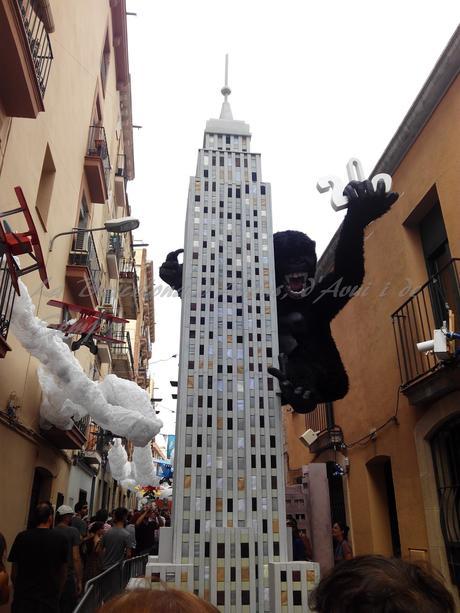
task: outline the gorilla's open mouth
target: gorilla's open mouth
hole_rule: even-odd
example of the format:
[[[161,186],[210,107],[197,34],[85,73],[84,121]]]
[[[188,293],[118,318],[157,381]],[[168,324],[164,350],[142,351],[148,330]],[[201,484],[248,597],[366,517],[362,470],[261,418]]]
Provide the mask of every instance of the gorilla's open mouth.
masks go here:
[[[288,295],[294,298],[303,298],[306,294],[307,289],[308,273],[291,273],[285,275],[285,285]]]

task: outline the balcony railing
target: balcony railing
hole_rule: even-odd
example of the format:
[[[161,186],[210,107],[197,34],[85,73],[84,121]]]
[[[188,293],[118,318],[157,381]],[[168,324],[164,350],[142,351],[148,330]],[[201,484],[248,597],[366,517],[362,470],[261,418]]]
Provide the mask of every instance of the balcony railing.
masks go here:
[[[3,255],[0,259],[0,357],[4,357],[9,348],[6,342],[8,334],[12,311],[16,294],[11,279],[9,269],[7,265],[6,259]]]
[[[123,378],[128,378],[132,380],[134,377],[134,359],[129,331],[125,332],[122,326],[114,324],[111,334],[112,338],[119,339],[121,343],[114,342],[110,343],[110,349],[112,357],[112,364],[114,372]]]
[[[73,420],[75,424],[75,425],[82,434],[87,438],[88,430],[91,420],[91,416],[87,415],[85,416],[79,420]]]
[[[98,296],[101,284],[101,276],[102,278],[101,267],[98,258],[94,240],[91,234],[87,232],[80,232],[75,235],[70,255],[69,256],[69,264],[79,266],[86,267],[92,284],[95,296]]]
[[[460,259],[452,259],[448,264],[432,277],[409,299],[396,311],[392,315],[393,326],[402,386],[408,386],[439,368],[440,363],[434,355],[421,353],[417,349],[416,343],[433,339],[434,329],[439,329],[444,321],[448,321],[448,310],[450,309],[455,313],[456,322],[460,322],[460,285],[459,281]]]
[[[319,403],[312,412],[305,414],[305,425],[306,429],[311,429],[316,432],[322,432],[334,426],[334,422],[332,408],[326,403]]]
[[[124,316],[130,319],[136,319],[139,309],[139,297],[137,271],[134,259],[127,259],[125,258],[120,261],[119,267],[120,285],[119,300],[122,304]]]
[[[69,450],[81,450],[87,441],[88,430],[91,417],[88,415],[79,420],[73,420],[75,425],[69,430],[62,430],[55,426],[54,426],[47,430],[42,431],[43,436],[55,445],[58,449]]]
[[[108,191],[110,181],[110,175],[111,167],[106,136],[105,129],[103,126],[99,126],[91,125],[90,127],[88,145],[88,150],[87,155],[93,157],[99,157],[102,161],[104,170],[105,184]]]
[[[21,14],[31,54],[38,83],[43,98],[44,96],[49,76],[53,55],[50,41],[43,22],[39,13],[36,0],[16,0]]]

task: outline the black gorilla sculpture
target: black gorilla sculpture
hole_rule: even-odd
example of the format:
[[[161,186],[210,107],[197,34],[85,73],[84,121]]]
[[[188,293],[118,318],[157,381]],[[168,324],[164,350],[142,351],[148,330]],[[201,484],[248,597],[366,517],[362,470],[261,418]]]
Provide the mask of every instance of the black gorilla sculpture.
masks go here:
[[[315,278],[317,260],[315,250],[315,242],[298,230],[274,233],[274,252],[277,293],[278,327],[280,354],[280,368],[269,367],[268,372],[278,379],[281,387],[283,404],[290,404],[296,412],[305,413],[313,410],[319,402],[326,402],[343,398],[348,390],[348,378],[330,330],[330,322],[358,290],[364,279],[364,229],[372,221],[384,214],[398,198],[398,194],[385,191],[385,185],[382,179],[375,190],[370,181],[351,181],[343,191],[349,200],[348,209],[341,228],[335,252],[335,262],[333,270],[320,279]],[[180,293],[182,285],[182,266],[176,259],[181,249],[169,254],[160,269],[160,277]]]

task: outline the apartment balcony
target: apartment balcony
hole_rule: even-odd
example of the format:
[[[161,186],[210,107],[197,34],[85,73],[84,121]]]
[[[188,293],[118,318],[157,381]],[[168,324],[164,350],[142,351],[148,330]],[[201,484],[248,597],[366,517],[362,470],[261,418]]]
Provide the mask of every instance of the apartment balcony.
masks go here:
[[[103,464],[104,464],[107,458],[107,451],[109,450],[104,447],[104,432],[98,425],[93,422],[90,422],[89,426],[86,444],[81,456],[85,463],[95,470],[96,470]]]
[[[74,238],[66,270],[66,278],[67,284],[74,297],[75,301],[78,305],[96,309],[99,303],[98,296],[99,296],[102,273],[93,238],[90,233],[79,233]]]
[[[334,420],[333,403],[319,403],[312,412],[305,414],[305,430],[310,429],[318,433],[318,438],[309,447],[311,453],[318,454],[328,449],[332,449],[337,443],[335,433],[340,429],[335,425]]]
[[[90,416],[86,416],[80,420],[74,422],[72,429],[68,430],[62,430],[54,426],[51,429],[42,431],[42,435],[56,447],[63,450],[76,450],[81,449],[87,441],[87,437],[90,420]]]
[[[130,336],[129,332],[125,332],[123,328],[119,328],[114,326],[112,337],[120,340],[119,343],[114,342],[109,345],[111,355],[112,367],[112,372],[123,379],[134,380],[134,361]]]
[[[85,157],[84,168],[92,202],[104,204],[108,197],[108,192],[111,167],[106,136],[104,126],[90,126],[87,153]]]
[[[459,357],[441,361],[432,353],[420,353],[417,349],[417,343],[432,339],[434,335],[434,330],[442,327],[444,321],[449,323],[449,308],[455,316],[457,331],[460,323],[460,259],[452,259],[449,263],[430,279],[392,315],[402,390],[412,404],[421,405],[435,400],[460,387],[460,362]]]
[[[7,352],[11,350],[10,346],[8,345],[7,340],[12,311],[16,294],[12,283],[11,278],[5,257],[3,255],[0,259],[0,358],[4,358]]]
[[[110,279],[118,279],[119,275],[119,262],[121,258],[123,251],[123,237],[119,234],[111,233],[108,238],[108,247],[106,256],[107,260],[107,269]]]
[[[125,209],[126,205],[126,184],[128,179],[128,175],[126,167],[126,154],[117,154],[117,161],[115,173],[115,198],[117,205]]]
[[[120,263],[119,272],[119,304],[121,304],[123,311],[123,316],[128,319],[136,319],[139,311],[139,298],[137,272],[134,259],[122,259]]]
[[[46,13],[41,3],[36,0],[0,0],[0,100],[7,116],[15,117],[36,118],[39,112],[44,111],[44,97],[53,58],[52,49],[47,30],[50,31],[50,24],[45,24]]]

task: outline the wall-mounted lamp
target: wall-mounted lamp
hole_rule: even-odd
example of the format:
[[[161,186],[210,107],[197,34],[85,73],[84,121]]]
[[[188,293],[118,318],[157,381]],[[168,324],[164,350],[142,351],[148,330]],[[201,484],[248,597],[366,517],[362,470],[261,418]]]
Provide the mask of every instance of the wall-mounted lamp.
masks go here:
[[[103,227],[95,228],[74,228],[69,231],[56,234],[50,241],[49,252],[52,252],[54,242],[58,237],[66,235],[83,234],[104,230],[111,233],[122,234],[127,233],[139,227],[140,223],[138,219],[130,217],[123,217],[123,218],[108,220],[105,222]]]

